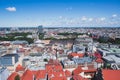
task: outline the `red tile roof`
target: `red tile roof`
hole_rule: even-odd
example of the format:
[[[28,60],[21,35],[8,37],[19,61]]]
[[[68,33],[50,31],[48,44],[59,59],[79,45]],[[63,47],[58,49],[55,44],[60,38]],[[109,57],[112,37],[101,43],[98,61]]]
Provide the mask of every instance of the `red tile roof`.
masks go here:
[[[103,60],[101,58],[97,58],[96,61],[98,63],[103,63]]]
[[[89,69],[87,70],[83,70],[83,72],[88,73],[92,73],[96,72],[96,69]]]
[[[59,71],[63,70],[63,69],[62,65],[57,65],[53,68],[56,68],[53,70]]]
[[[33,80],[34,76],[33,72],[29,70],[26,70],[21,78],[21,80]]]
[[[19,66],[17,66],[15,71],[17,72],[20,71],[24,71],[26,69],[24,67],[19,64],[17,65]]]
[[[32,71],[33,75],[36,75],[37,73],[37,71]]]
[[[69,71],[66,71],[67,75],[66,75],[64,71],[56,71],[58,72],[52,71],[54,72],[49,72],[48,75],[48,79],[51,80],[67,80],[67,76],[71,76],[70,75],[69,73],[68,75]]]
[[[61,65],[59,61],[57,60],[50,59],[48,62],[48,64],[59,65]]]
[[[62,71],[63,69],[62,65],[58,65],[46,64],[46,70],[47,72],[58,71]]]
[[[65,75],[64,71],[57,71],[59,72],[52,71],[54,72],[49,72],[48,74],[48,78],[57,77],[65,77]]]
[[[84,78],[79,75],[74,75],[73,78],[73,80],[89,80],[86,78]]]
[[[65,75],[68,77],[70,77],[72,74],[70,71],[66,70],[65,71]]]
[[[67,80],[67,78],[65,77],[54,77],[49,80]]]
[[[38,70],[36,74],[36,78],[37,80],[44,79],[46,76],[46,70]]]
[[[36,76],[36,80],[43,79],[46,77],[46,70],[40,70],[36,71],[26,70],[23,74],[21,78],[21,80],[33,80]],[[14,80],[15,76],[18,75],[15,71],[14,73],[13,73],[9,76],[8,80]]]
[[[78,66],[73,72],[74,75],[76,75],[82,72],[83,71],[81,67],[82,66]]]
[[[14,80],[15,78],[18,74],[19,73],[13,72],[8,78],[7,80]]]
[[[85,55],[82,53],[77,54],[79,53],[70,53],[69,56],[74,57],[78,56],[79,57],[83,57]]]
[[[78,66],[73,72],[74,75],[77,75],[81,73],[82,72],[91,73],[92,72],[96,72],[96,69],[89,69],[89,68],[88,66],[88,70],[84,70],[80,67],[82,66]]]
[[[106,69],[102,70],[103,78],[105,80],[120,80],[120,70],[104,70]]]
[[[102,58],[103,57],[99,54],[101,53],[96,52],[95,51],[94,56],[98,58]]]

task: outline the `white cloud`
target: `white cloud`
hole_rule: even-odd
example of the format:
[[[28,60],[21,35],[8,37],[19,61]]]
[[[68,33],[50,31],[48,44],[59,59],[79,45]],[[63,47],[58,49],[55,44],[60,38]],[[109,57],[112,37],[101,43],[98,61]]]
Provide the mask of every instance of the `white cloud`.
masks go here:
[[[7,7],[6,10],[11,12],[15,12],[16,10],[16,8],[14,7]]]
[[[82,21],[86,21],[87,19],[84,15],[81,19]]]
[[[103,21],[107,18],[103,17],[99,19],[101,20],[102,21]]]
[[[112,17],[117,17],[117,14],[113,14]]]
[[[78,27],[76,26],[81,27],[87,27],[85,26],[90,27],[97,27],[95,26],[102,27],[109,27],[113,26],[111,27],[116,26],[120,26],[120,16],[118,15],[115,16],[114,14],[114,17],[118,16],[116,17],[118,18],[111,18],[111,16],[107,17],[102,16],[104,17],[85,17],[87,16],[79,17],[80,16],[76,17],[72,17],[58,16],[58,18],[56,19],[54,19],[48,23],[52,23],[47,25],[49,26],[56,26],[54,27],[59,26],[63,27],[68,26],[73,26],[71,27],[75,26]]]
[[[63,16],[59,16],[59,19],[63,19]]]
[[[89,18],[88,21],[93,21],[93,18]]]

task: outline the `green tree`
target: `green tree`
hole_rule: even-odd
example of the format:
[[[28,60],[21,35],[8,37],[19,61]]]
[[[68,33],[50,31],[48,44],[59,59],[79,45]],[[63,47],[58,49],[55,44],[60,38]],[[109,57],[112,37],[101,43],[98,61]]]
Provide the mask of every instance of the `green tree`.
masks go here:
[[[20,76],[18,75],[17,75],[14,80],[20,80]]]
[[[44,61],[47,62],[49,61],[45,58]]]
[[[44,33],[40,33],[42,34],[39,34],[39,39],[44,39]]]

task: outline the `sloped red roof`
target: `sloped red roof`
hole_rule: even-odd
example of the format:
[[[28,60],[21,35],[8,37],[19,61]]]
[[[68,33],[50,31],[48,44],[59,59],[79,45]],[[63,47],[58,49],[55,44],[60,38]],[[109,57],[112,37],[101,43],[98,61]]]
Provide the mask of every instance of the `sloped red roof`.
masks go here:
[[[103,60],[101,58],[97,58],[96,61],[98,63],[103,63]]]
[[[82,53],[77,55],[80,57],[83,57],[85,55]]]
[[[19,73],[13,72],[8,78],[7,80],[14,80],[15,78],[18,74]]]
[[[60,65],[60,62],[57,60],[50,59],[48,62],[48,64],[59,65]]]
[[[21,80],[33,80],[34,76],[33,72],[29,70],[26,70],[21,78]]]
[[[88,70],[84,70],[80,67],[82,66],[78,66],[74,71],[73,69],[73,74],[76,75],[80,74],[82,72],[90,73],[91,72],[96,72],[96,69],[92,68],[94,69],[89,69],[89,68],[88,66]]]
[[[62,71],[63,69],[62,65],[58,65],[46,64],[46,70],[47,72],[58,71]]]
[[[37,80],[42,79],[44,79],[46,76],[46,70],[38,70],[36,74],[36,78]]]
[[[24,67],[19,64],[17,65],[19,66],[17,66],[15,71],[17,72],[20,71],[24,71],[26,69]]]
[[[89,69],[87,70],[83,70],[83,72],[87,73],[91,73],[92,71],[92,73],[96,72],[96,69]]]
[[[65,77],[53,77],[49,80],[67,80],[67,78]]]
[[[68,78],[69,77],[72,75],[70,71],[66,70],[65,69],[65,74]]]
[[[36,71],[32,70],[33,75],[36,75],[38,71]]]
[[[82,72],[83,71],[81,67],[82,66],[78,66],[73,72],[74,75],[76,75]]]
[[[72,53],[71,53],[68,55],[75,57],[73,56],[78,56],[78,54],[74,52]]]
[[[73,80],[89,80],[86,78],[81,77],[83,76],[78,75],[73,75]]]
[[[52,71],[54,72],[49,72],[48,74],[48,78],[53,77],[60,77],[65,76],[65,75],[64,71],[56,71],[58,72]]]
[[[94,56],[98,58],[102,58],[101,54],[97,52],[96,53],[95,51]]]
[[[54,70],[57,71],[62,71],[63,69],[62,65],[56,65],[55,67],[54,65]]]
[[[103,78],[105,80],[120,80],[120,70],[108,70],[104,69],[102,70]]]
[[[74,56],[82,57],[85,55],[83,53],[79,53],[79,54],[74,52],[72,53],[70,53],[69,56],[76,57]]]

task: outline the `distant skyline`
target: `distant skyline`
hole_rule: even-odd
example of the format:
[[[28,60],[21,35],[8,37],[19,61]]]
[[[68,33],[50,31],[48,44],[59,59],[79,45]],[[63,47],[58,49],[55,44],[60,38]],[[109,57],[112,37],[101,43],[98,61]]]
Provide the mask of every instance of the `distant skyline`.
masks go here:
[[[120,0],[0,0],[0,27],[19,27],[23,26],[27,27],[43,25],[45,27],[120,27]]]

